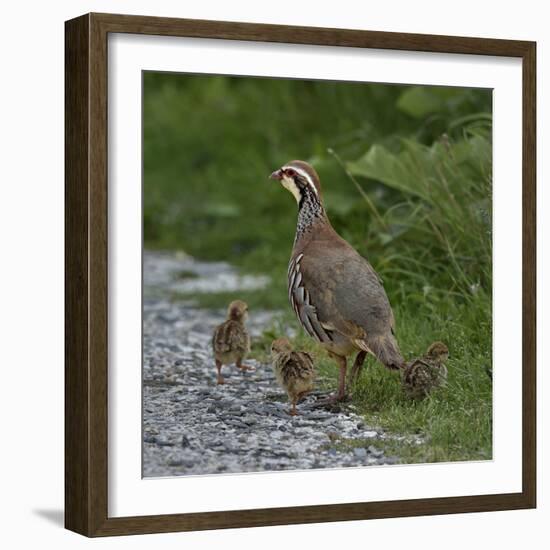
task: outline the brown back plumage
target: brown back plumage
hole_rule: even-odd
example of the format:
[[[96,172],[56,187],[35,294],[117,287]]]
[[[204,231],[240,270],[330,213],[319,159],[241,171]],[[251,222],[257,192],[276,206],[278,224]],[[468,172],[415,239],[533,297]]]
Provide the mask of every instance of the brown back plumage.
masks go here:
[[[222,360],[233,360],[233,356],[242,358],[249,350],[250,346],[250,337],[243,323],[247,319],[248,305],[243,300],[235,300],[229,304],[227,312],[227,320],[216,328],[213,335],[212,342],[214,353],[217,359]],[[224,359],[223,355],[227,355]]]
[[[294,380],[307,380],[312,378],[315,374],[313,360],[310,354],[306,352],[293,352],[282,353],[275,359],[274,363],[276,369],[280,371],[282,380],[285,386],[289,385]]]
[[[215,329],[212,341],[214,352],[218,354],[220,353],[237,352],[246,353],[248,349],[249,336],[243,324],[237,321],[231,320],[227,320]]]
[[[410,398],[417,399],[421,399],[425,397],[433,390],[446,384],[447,376],[447,369],[444,363],[448,356],[448,349],[446,345],[440,342],[436,342],[428,348],[427,353],[422,357],[413,360],[405,366],[402,379],[402,385],[405,392]]]
[[[315,377],[315,371],[313,359],[309,353],[300,351],[293,351],[290,342],[284,338],[276,339],[272,344],[272,365],[278,382],[289,395],[291,399],[312,389]]]

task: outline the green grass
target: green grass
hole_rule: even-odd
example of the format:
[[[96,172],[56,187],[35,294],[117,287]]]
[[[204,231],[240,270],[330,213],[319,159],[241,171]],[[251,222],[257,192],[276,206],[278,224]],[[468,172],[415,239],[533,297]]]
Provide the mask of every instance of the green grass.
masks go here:
[[[144,242],[148,248],[181,249],[203,260],[229,261],[245,273],[268,273],[273,283],[262,291],[172,296],[176,299],[193,299],[204,307],[224,307],[234,298],[247,300],[252,316],[257,309],[281,310],[284,317],[254,344],[253,355],[266,361],[271,340],[289,328],[297,331],[295,346],[314,352],[323,383],[334,389],[337,375],[334,363],[299,329],[286,300],[286,270],[294,236],[296,208],[293,198],[267,176],[289,159],[300,158],[311,162],[320,174],[327,211],[336,230],[370,261],[382,278],[396,316],[398,341],[406,358],[421,354],[436,339],[448,344],[450,351],[448,385],[420,403],[407,400],[401,390],[398,376],[369,360],[354,391],[353,404],[366,421],[394,433],[423,436],[422,445],[386,440],[388,453],[396,445],[404,462],[489,459],[492,455],[492,385],[490,377],[492,358],[492,148],[491,95],[489,90],[449,88],[145,73],[144,82]],[[334,445],[350,445],[344,440]]]

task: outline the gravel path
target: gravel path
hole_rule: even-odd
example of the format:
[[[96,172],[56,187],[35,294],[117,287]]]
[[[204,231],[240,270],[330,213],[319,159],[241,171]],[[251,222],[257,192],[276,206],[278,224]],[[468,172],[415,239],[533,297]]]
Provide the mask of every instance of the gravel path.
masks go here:
[[[210,342],[214,327],[224,320],[225,310],[202,310],[190,302],[173,302],[169,296],[175,291],[207,292],[258,288],[268,283],[267,278],[239,277],[229,264],[199,262],[185,255],[146,252],[144,257],[143,372],[143,475],[148,477],[276,470],[322,468],[388,464],[397,462],[396,457],[387,457],[376,445],[378,441],[392,436],[365,425],[361,417],[349,412],[334,413],[308,407],[315,399],[315,395],[299,405],[300,416],[289,417],[286,395],[276,385],[271,366],[248,360],[258,370],[241,374],[236,368],[224,367],[225,386],[215,385],[215,370]],[[274,313],[252,311],[247,324],[253,338],[270,324]],[[333,449],[330,444],[337,436],[361,441],[363,446],[346,450]],[[197,277],[180,279],[183,272]]]

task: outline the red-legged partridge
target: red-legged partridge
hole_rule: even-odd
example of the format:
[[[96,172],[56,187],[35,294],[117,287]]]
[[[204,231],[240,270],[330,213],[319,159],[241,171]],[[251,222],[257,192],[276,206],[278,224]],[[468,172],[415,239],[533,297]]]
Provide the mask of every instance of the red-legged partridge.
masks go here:
[[[379,277],[369,263],[333,229],[324,209],[319,178],[315,170],[308,163],[296,160],[289,163],[271,174],[271,178],[278,180],[295,198],[298,204],[298,216],[296,234],[288,271],[288,288],[290,302],[301,324],[308,334],[318,341],[337,362],[340,368],[338,393],[330,398],[331,402],[342,400],[346,397],[346,380],[347,358],[352,354],[357,353],[352,373],[352,379],[358,375],[367,354],[371,354],[389,369],[400,369],[404,363],[394,333],[394,317],[390,304]]]
[[[435,342],[429,346],[426,353],[423,357],[415,359],[406,365],[403,373],[402,384],[406,395],[412,399],[419,400],[425,398],[432,390],[445,385],[447,378],[447,369],[444,363],[448,360],[449,352],[447,346],[441,342]]]
[[[272,361],[272,366],[277,380],[279,384],[287,393],[291,406],[290,415],[296,415],[296,403],[314,388],[315,372],[313,360],[311,356],[307,352],[293,351],[291,344],[286,338],[280,338],[273,341],[271,349]]]
[[[221,369],[223,365],[235,364],[241,371],[252,370],[255,368],[242,364],[243,359],[250,350],[250,338],[248,333],[244,324],[248,314],[248,307],[246,303],[240,300],[235,300],[229,305],[227,313],[227,320],[218,326],[216,328],[213,335],[212,342],[217,372],[217,384],[224,384],[224,379],[221,373]]]

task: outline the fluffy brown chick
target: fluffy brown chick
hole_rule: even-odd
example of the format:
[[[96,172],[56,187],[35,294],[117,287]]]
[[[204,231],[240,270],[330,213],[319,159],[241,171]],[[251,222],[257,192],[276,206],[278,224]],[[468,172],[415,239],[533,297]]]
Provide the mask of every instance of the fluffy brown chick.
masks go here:
[[[429,347],[425,355],[410,362],[406,365],[403,372],[402,385],[405,392],[408,397],[419,400],[425,398],[432,390],[445,385],[447,378],[447,369],[444,363],[446,362],[449,356],[449,351],[446,345],[441,342],[434,342]]]
[[[284,338],[280,338],[273,341],[271,348],[272,366],[278,383],[287,393],[291,406],[290,414],[293,416],[297,414],[296,409],[296,403],[314,388],[315,372],[313,360],[310,354],[306,352],[294,351],[288,339]]]
[[[213,335],[212,342],[217,372],[217,384],[224,384],[224,379],[221,373],[222,366],[235,363],[238,368],[242,371],[255,369],[242,363],[243,359],[250,350],[250,337],[245,327],[244,323],[248,315],[248,305],[243,301],[237,300],[230,303],[227,312],[227,320],[218,326],[216,328]]]

